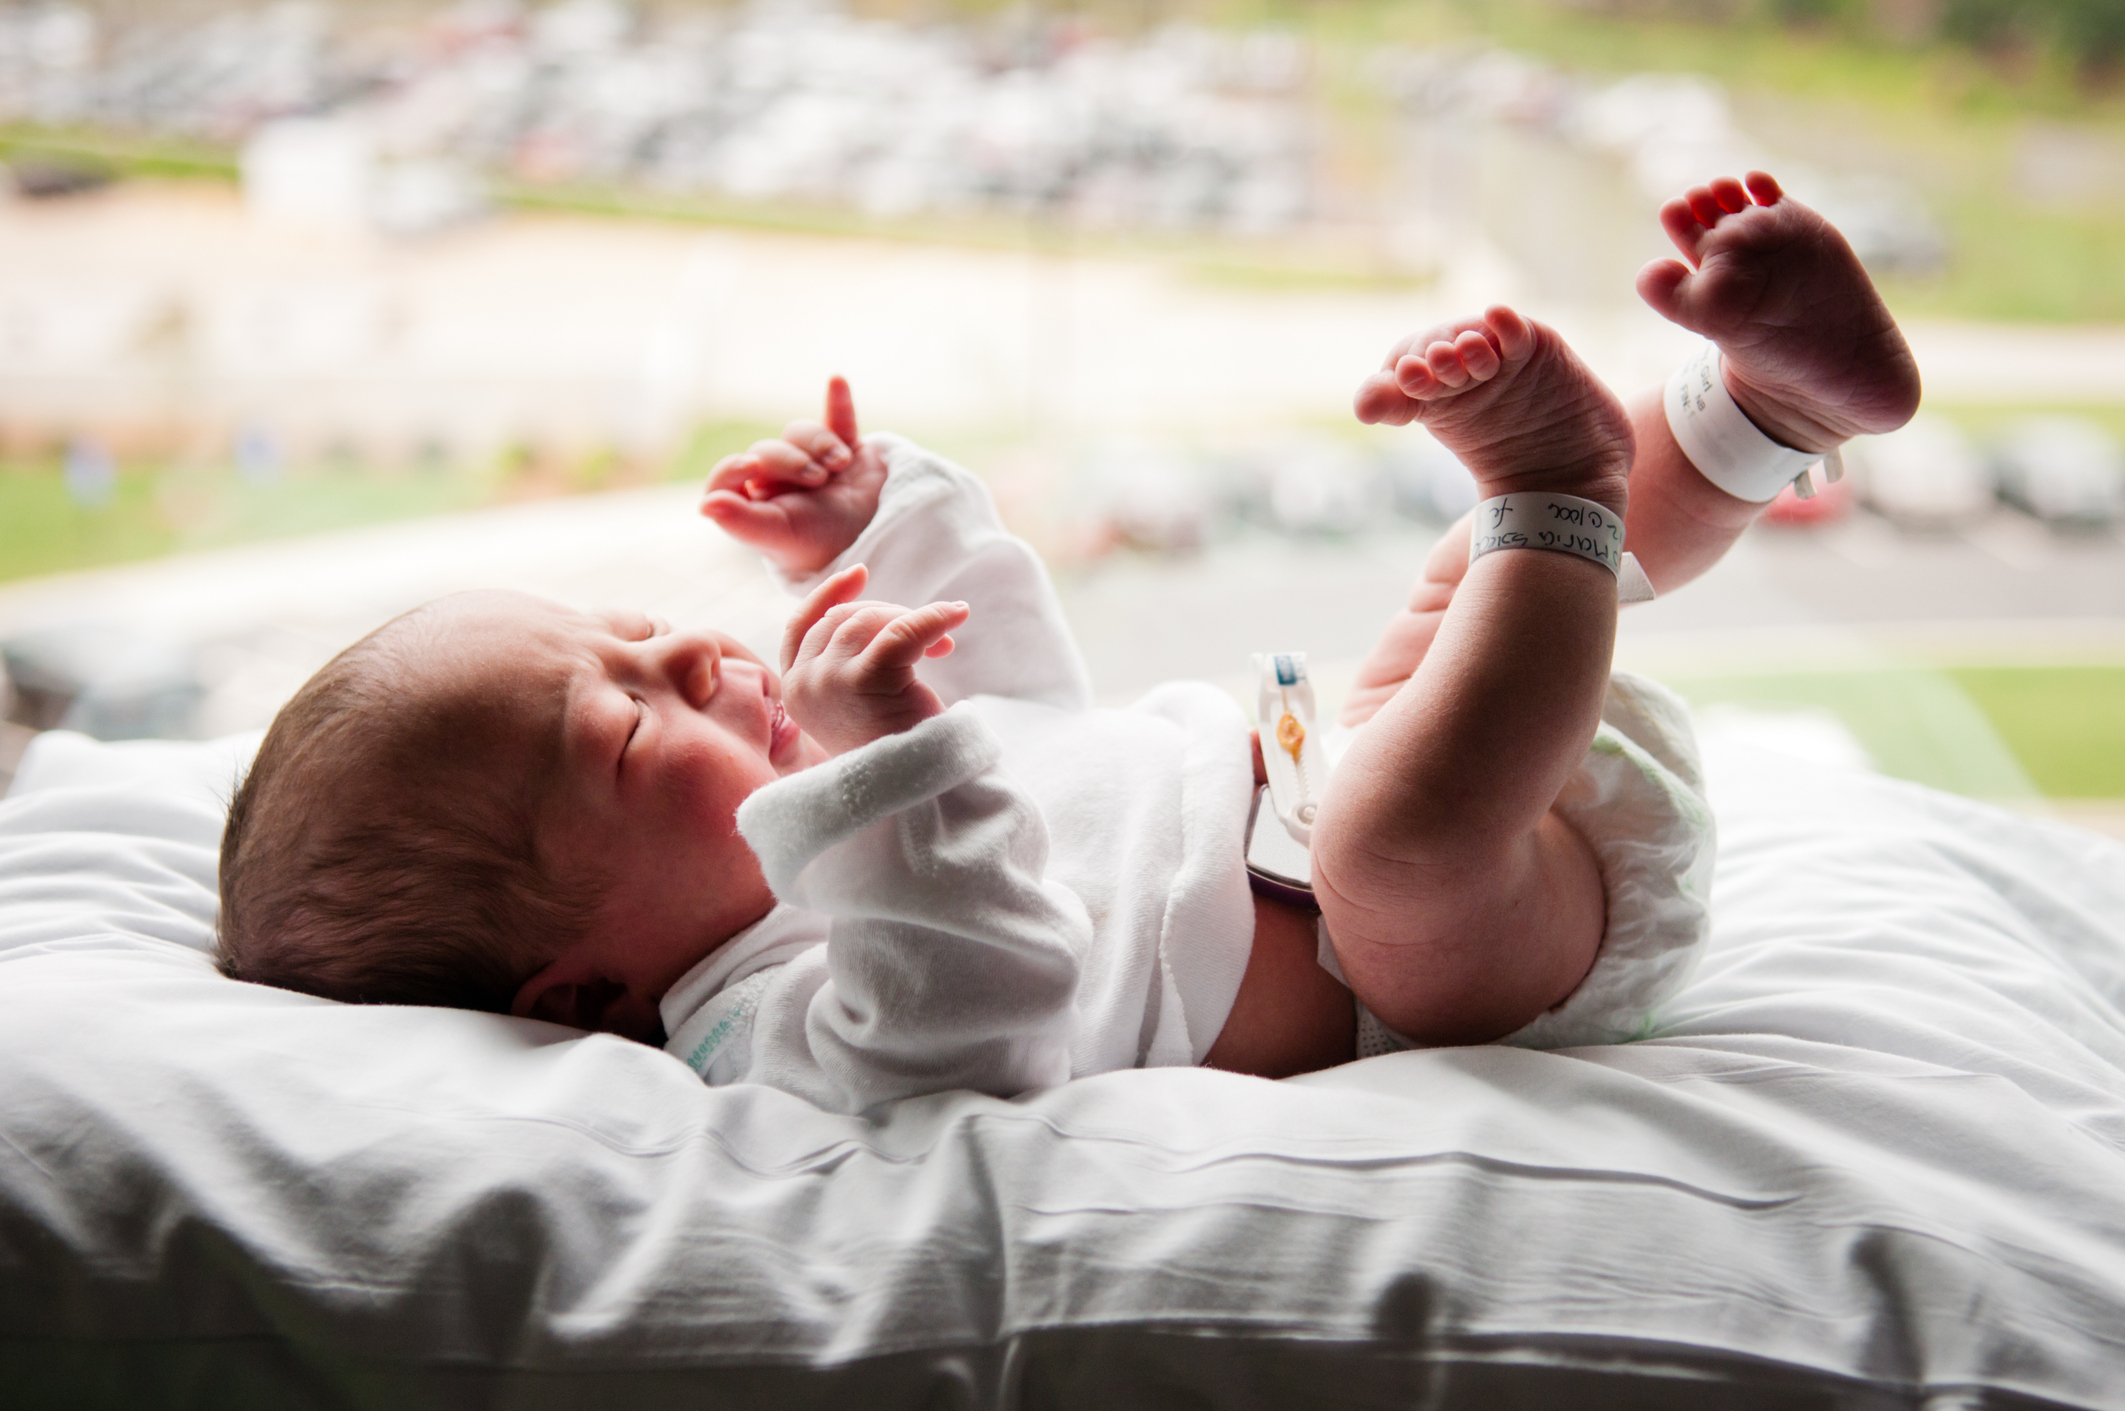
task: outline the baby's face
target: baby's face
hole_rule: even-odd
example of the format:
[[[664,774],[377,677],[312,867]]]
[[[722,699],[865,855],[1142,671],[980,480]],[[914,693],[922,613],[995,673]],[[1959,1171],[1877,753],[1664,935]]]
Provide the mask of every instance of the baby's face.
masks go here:
[[[605,879],[603,898],[578,957],[618,992],[603,1028],[653,1038],[658,1028],[656,1002],[674,982],[716,946],[766,913],[775,901],[735,823],[736,808],[756,788],[827,757],[783,712],[779,677],[735,639],[715,632],[672,632],[639,613],[582,614],[521,594],[479,594],[467,598],[447,639],[489,689],[512,691],[559,733],[559,771],[540,822],[539,848],[549,866],[589,869]]]

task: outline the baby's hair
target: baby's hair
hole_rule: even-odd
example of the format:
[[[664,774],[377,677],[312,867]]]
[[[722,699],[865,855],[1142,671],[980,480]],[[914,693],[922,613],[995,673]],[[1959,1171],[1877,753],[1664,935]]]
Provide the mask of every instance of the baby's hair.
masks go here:
[[[541,703],[497,699],[492,692],[436,684],[434,661],[449,652],[423,608],[393,621],[327,663],[278,713],[232,802],[220,854],[219,968],[226,976],[351,1002],[434,1005],[507,1013],[520,985],[586,929],[598,892],[588,877],[561,875],[540,859],[536,827],[559,762],[559,729],[524,728]]]

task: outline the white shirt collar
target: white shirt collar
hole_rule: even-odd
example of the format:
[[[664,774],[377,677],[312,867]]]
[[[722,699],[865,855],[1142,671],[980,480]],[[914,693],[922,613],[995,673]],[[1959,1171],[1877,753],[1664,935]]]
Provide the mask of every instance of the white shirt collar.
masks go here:
[[[675,1033],[681,1024],[719,991],[768,966],[783,963],[827,939],[828,919],[817,913],[778,903],[760,920],[729,938],[677,981],[658,1002],[666,1033]]]

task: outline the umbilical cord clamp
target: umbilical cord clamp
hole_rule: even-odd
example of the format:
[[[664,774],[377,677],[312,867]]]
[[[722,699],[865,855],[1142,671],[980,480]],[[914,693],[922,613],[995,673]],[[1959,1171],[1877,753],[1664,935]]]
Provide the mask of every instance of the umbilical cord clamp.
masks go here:
[[[1315,719],[1315,693],[1307,674],[1304,653],[1258,653],[1252,658],[1257,674],[1257,724],[1271,801],[1277,818],[1296,842],[1308,844],[1328,769]]]

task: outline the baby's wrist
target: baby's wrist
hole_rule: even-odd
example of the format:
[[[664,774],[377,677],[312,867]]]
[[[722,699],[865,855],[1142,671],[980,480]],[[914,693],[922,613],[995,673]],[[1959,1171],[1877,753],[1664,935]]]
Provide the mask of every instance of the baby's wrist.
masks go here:
[[[778,551],[769,549],[765,554],[785,576],[794,579],[816,577],[826,572],[860,537],[863,526],[858,525],[844,533],[838,533],[818,543],[785,545]]]
[[[941,703],[916,700],[901,709],[879,712],[828,712],[816,727],[800,718],[798,722],[810,735],[834,755],[845,754],[891,736],[903,733],[942,712]],[[807,716],[821,713],[808,711]]]

